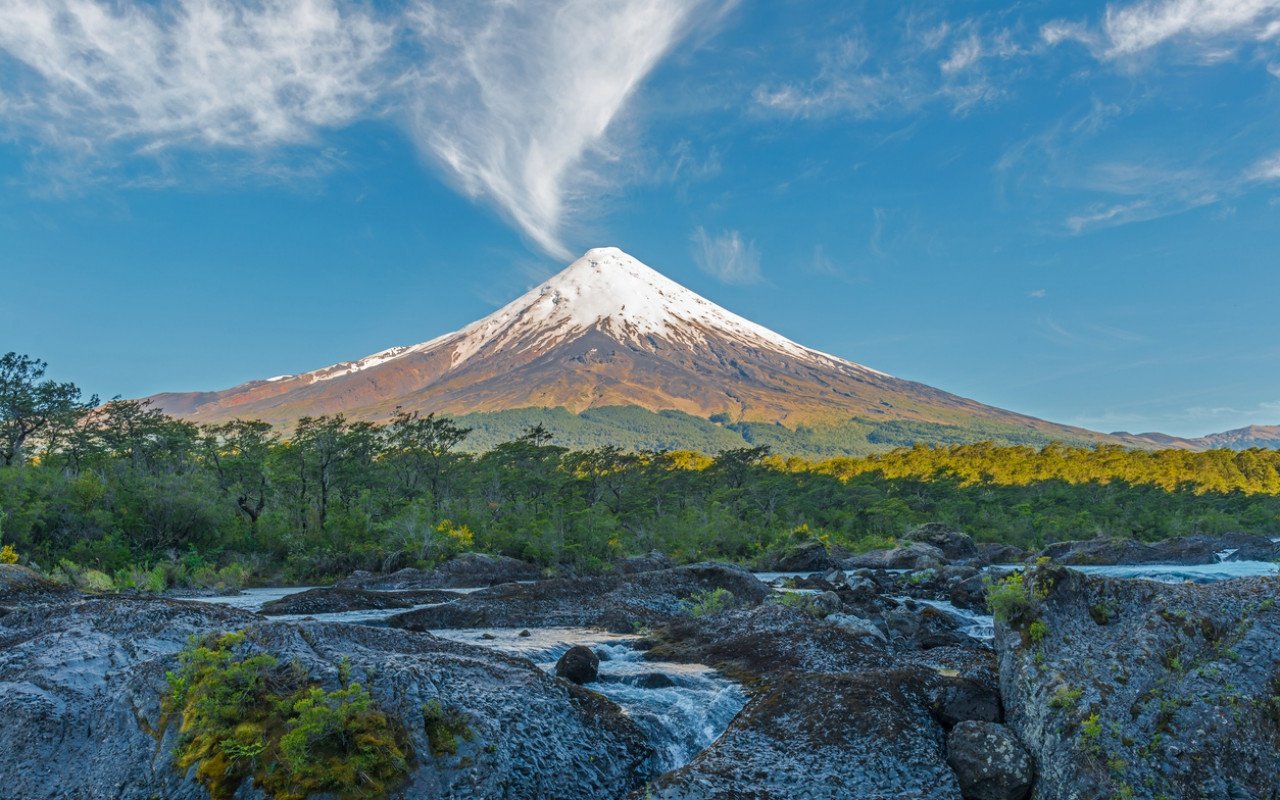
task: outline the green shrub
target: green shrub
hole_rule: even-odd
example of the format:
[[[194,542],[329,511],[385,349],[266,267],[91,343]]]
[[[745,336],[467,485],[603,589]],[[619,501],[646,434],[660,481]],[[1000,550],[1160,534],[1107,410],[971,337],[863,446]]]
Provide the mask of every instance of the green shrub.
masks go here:
[[[776,594],[773,599],[778,604],[798,609],[816,617],[825,617],[825,613],[816,606],[811,595],[798,592],[789,591]]]
[[[357,683],[331,693],[310,683],[297,665],[282,665],[269,653],[251,653],[244,633],[228,633],[195,643],[181,654],[181,669],[168,673],[168,690],[162,703],[167,718],[179,717],[181,736],[173,754],[176,766],[184,770],[195,767],[197,779],[208,789],[212,800],[230,800],[248,778],[272,800],[299,800],[322,793],[346,800],[371,800],[384,797],[407,777],[413,757],[403,728],[374,706],[371,695]]]
[[[1025,586],[1023,572],[1015,572],[989,585],[987,591],[987,604],[997,621],[1009,623],[1017,623],[1031,611],[1032,603]]]
[[[704,616],[716,614],[724,611],[734,605],[736,599],[732,592],[721,587],[695,594],[688,599],[688,612],[694,616]]]
[[[14,546],[7,544],[0,547],[0,564],[14,564],[18,562],[19,558],[18,552]]]
[[[474,734],[463,715],[456,710],[444,707],[439,700],[431,700],[423,705],[424,728],[429,741],[432,754],[437,757],[448,755],[456,755],[460,738],[469,741],[474,738]]]
[[[1063,685],[1058,687],[1049,701],[1049,707],[1062,710],[1068,710],[1075,707],[1083,694],[1083,689],[1079,688],[1074,688],[1067,685]]]
[[[1040,644],[1048,633],[1048,625],[1042,620],[1036,620],[1029,625],[1027,631],[1028,636],[1034,644]]]
[[[105,573],[95,569],[86,569],[79,575],[78,586],[83,590],[89,592],[111,592],[117,590],[113,578]]]

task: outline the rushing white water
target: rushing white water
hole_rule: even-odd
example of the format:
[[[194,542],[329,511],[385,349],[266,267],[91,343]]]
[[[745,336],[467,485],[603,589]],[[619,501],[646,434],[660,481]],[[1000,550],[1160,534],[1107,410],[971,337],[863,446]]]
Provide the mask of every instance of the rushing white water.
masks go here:
[[[437,636],[527,658],[546,671],[552,671],[560,657],[573,645],[585,645],[600,655],[599,679],[588,686],[615,701],[640,727],[657,751],[660,772],[681,767],[718,738],[747,700],[740,686],[706,665],[651,661],[633,646],[639,637],[577,628],[557,628],[527,629],[528,636],[521,636],[522,629],[491,629],[432,630]]]
[[[717,739],[746,702],[746,695],[738,684],[705,665],[649,661],[633,646],[639,637],[577,628],[546,628],[514,629],[432,630],[437,637],[489,648],[528,659],[550,673],[558,660],[573,644],[587,645],[601,657],[599,680],[588,687],[610,698],[638,724],[657,753],[657,769],[664,772],[682,766]],[[310,588],[306,587],[248,589],[238,595],[192,598],[199,601],[226,605],[256,612],[270,602]],[[276,616],[271,619],[286,621],[304,619],[378,625],[406,609],[380,609],[342,612]]]

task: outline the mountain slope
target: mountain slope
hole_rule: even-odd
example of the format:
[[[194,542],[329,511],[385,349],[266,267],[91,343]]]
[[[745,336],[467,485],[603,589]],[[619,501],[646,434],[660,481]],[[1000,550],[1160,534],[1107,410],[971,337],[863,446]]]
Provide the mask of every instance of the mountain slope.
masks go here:
[[[632,406],[654,411],[670,410],[731,423],[773,423],[788,427],[841,425],[855,420],[1006,429],[1072,441],[1118,441],[1105,435],[1048,422],[985,405],[808,348],[719,307],[614,248],[593,249],[557,275],[492,314],[460,330],[417,345],[394,348],[304,374],[282,376],[213,392],[160,394],[150,399],[169,413],[201,422],[252,417],[287,426],[302,416],[342,412],[353,419],[386,420],[396,408],[457,415],[534,408],[563,408],[575,413],[594,408]]]

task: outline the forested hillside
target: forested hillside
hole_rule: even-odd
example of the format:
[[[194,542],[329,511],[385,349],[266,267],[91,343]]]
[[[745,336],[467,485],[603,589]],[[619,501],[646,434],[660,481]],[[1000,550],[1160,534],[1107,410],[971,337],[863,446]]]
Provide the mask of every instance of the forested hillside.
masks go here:
[[[631,452],[611,445],[570,451],[538,425],[479,454],[465,451],[469,429],[446,417],[402,413],[384,427],[332,417],[307,418],[286,439],[262,422],[242,421],[203,427],[171,418],[139,402],[83,400],[73,385],[44,382],[40,363],[9,354],[0,367],[0,539],[28,563],[73,577],[92,568],[95,581],[118,587],[232,583],[254,580],[318,581],[360,568],[387,569],[432,563],[464,550],[504,553],[555,568],[598,570],[617,556],[657,549],[683,560],[714,558],[748,562],[811,537],[857,551],[883,545],[918,524],[934,520],[956,525],[977,538],[1032,548],[1053,541],[1106,534],[1151,540],[1195,532],[1247,531],[1280,535],[1280,452],[1268,450],[1189,452],[1066,447],[918,446],[867,457],[812,461],[772,456],[766,447],[733,448],[713,457],[686,450]]]

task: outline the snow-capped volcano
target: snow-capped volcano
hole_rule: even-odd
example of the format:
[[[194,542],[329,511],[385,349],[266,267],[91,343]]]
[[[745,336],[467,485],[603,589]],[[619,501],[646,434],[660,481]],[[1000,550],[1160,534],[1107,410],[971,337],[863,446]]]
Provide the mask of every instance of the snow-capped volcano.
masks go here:
[[[354,419],[385,420],[397,408],[454,414],[515,409],[563,407],[573,412],[599,406],[637,406],[651,411],[676,410],[705,418],[720,414],[733,421],[797,423],[907,420],[960,426],[975,418],[1048,433],[1063,431],[1074,437],[1093,435],[990,407],[808,348],[728,311],[671,280],[615,247],[592,249],[561,272],[490,315],[455,332],[415,345],[394,347],[366,357],[298,375],[285,375],[216,392],[159,395],[151,399],[167,412],[199,421],[252,417],[286,425],[305,415],[341,412]]]

